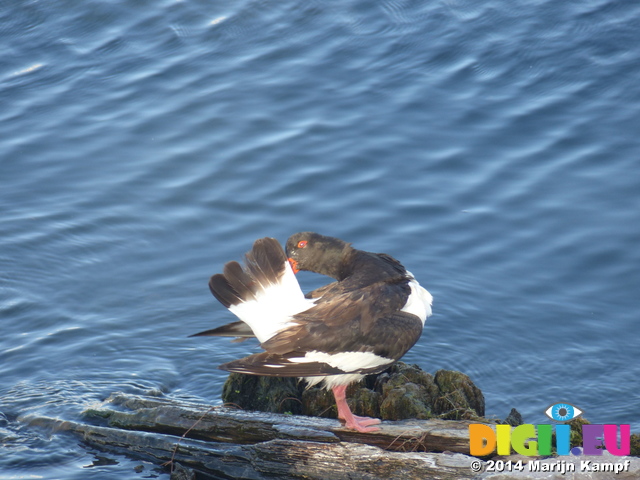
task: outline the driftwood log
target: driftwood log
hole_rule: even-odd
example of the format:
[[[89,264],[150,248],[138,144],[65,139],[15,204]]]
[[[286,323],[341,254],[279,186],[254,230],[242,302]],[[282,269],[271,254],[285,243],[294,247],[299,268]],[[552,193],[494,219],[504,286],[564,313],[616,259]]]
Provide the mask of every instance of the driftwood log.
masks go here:
[[[553,480],[597,480],[612,478],[611,474],[580,472],[580,461],[623,463],[629,461],[629,466],[614,477],[619,480],[640,478],[640,459],[633,457],[613,457],[606,451],[607,457],[553,457],[539,460],[541,464],[555,465],[560,462],[577,464],[575,473],[567,474],[551,470],[510,472],[484,471],[488,464],[468,455],[468,424],[480,421],[431,419],[420,420],[384,421],[379,432],[363,434],[347,430],[337,420],[331,419],[248,411],[206,405],[153,396],[141,396],[119,393],[111,395],[99,408],[85,410],[81,423],[46,417],[22,417],[21,422],[55,432],[71,432],[91,447],[151,462],[172,472],[172,480],[215,479],[325,479],[375,480],[379,479],[504,480],[542,479]],[[502,460],[529,462],[535,458],[511,456]]]
[[[76,434],[88,445],[161,464],[169,462],[187,467],[199,478],[261,479],[265,478],[358,479],[420,478],[459,479],[474,478],[469,466],[473,458],[468,456],[468,421],[426,420],[384,421],[378,433],[360,433],[344,429],[338,420],[248,411],[178,401],[160,397],[149,397],[117,393],[108,398],[101,407],[83,412],[84,422],[73,422],[44,417],[30,417],[21,419],[32,425]]]

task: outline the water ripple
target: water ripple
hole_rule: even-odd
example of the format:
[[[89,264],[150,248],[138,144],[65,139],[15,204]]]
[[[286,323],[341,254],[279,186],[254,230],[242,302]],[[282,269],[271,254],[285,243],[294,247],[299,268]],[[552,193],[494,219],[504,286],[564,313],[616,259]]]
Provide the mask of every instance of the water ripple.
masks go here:
[[[41,474],[49,467],[81,478],[90,455],[65,439],[21,429],[15,418],[26,412],[44,412],[66,418],[118,389],[140,392],[151,390],[217,403],[225,376],[214,366],[258,349],[256,344],[186,338],[189,334],[233,319],[210,295],[206,280],[229,260],[239,259],[257,237],[269,235],[283,241],[294,231],[313,230],[341,237],[366,250],[386,252],[399,258],[435,296],[434,312],[420,341],[405,358],[431,371],[449,367],[467,372],[486,394],[488,415],[504,416],[514,406],[531,422],[545,422],[541,409],[560,396],[587,409],[590,421],[637,424],[632,378],[638,374],[633,358],[637,328],[639,214],[634,201],[640,188],[635,172],[638,155],[638,5],[607,0],[576,4],[546,1],[525,5],[493,0],[485,2],[389,0],[343,4],[247,1],[224,5],[180,1],[161,4],[51,3],[8,4],[0,9],[0,36],[7,51],[0,65],[0,211],[0,313],[5,321],[0,348],[0,434],[11,439],[11,453],[0,459],[1,468]],[[91,467],[98,477],[111,478],[131,469],[123,465]],[[309,274],[300,279],[309,290],[325,280]]]

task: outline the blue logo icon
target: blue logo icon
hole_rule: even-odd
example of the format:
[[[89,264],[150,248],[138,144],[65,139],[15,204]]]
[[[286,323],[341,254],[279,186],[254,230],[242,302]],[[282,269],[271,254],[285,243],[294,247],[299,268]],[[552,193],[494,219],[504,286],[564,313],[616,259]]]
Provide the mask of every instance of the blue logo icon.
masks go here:
[[[545,414],[551,419],[558,422],[568,422],[582,415],[583,411],[577,407],[568,403],[562,402],[550,405],[545,411]]]

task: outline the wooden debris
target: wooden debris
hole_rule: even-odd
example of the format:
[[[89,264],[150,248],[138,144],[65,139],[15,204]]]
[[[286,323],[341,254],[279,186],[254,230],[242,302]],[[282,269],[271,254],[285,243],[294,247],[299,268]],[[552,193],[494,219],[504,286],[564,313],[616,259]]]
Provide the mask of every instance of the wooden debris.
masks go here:
[[[149,397],[119,393],[111,396],[99,408],[89,409],[82,414],[87,423],[72,422],[44,417],[28,417],[21,419],[31,425],[77,434],[85,443],[95,447],[149,460],[159,465],[173,461],[198,473],[197,478],[237,478],[241,479],[284,478],[338,479],[357,478],[367,479],[414,478],[464,479],[473,478],[469,465],[473,458],[463,454],[468,453],[468,421],[424,420],[384,421],[379,432],[360,433],[344,429],[338,420],[247,411],[178,401],[160,397]],[[179,438],[189,430],[187,438]]]

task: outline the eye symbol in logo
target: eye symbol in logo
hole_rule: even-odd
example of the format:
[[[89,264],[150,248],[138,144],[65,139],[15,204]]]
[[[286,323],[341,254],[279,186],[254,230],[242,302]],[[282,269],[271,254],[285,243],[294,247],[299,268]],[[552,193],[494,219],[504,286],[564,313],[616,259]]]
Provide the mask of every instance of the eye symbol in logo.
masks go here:
[[[545,414],[550,418],[555,421],[562,422],[568,422],[580,416],[584,412],[576,406],[566,403],[557,403],[551,405],[545,410]]]

